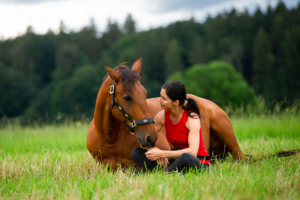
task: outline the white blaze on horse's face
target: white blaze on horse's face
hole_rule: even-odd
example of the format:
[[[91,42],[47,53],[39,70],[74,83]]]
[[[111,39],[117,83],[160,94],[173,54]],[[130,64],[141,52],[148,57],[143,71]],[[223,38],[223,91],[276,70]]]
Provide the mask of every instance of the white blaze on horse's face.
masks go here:
[[[138,59],[133,65],[131,70],[126,68],[122,68],[119,73],[117,71],[113,70],[106,66],[105,66],[111,79],[114,81],[114,86],[115,98],[119,104],[126,113],[120,112],[120,108],[114,106],[112,110],[112,114],[116,120],[121,121],[125,123],[129,126],[131,122],[125,117],[127,112],[135,121],[147,118],[151,118],[153,117],[149,111],[146,99],[147,92],[141,84],[139,80],[139,73],[141,69],[141,59]],[[155,142],[157,138],[157,135],[153,124],[145,124],[141,125],[137,125],[134,129],[137,135],[138,140],[143,147],[150,148],[155,146]],[[132,78],[133,76],[138,79],[133,79],[129,81],[128,85],[126,85],[126,81]]]

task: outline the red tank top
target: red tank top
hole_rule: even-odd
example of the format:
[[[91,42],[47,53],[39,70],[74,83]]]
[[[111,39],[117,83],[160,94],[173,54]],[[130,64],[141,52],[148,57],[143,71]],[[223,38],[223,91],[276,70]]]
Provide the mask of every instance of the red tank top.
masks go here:
[[[165,115],[165,124],[167,140],[175,147],[173,148],[180,148],[185,149],[183,148],[188,148],[189,146],[188,142],[189,130],[186,126],[187,119],[189,112],[188,110],[184,110],[183,114],[178,124],[172,124],[171,120],[170,119],[170,110],[166,110]],[[199,135],[200,133],[200,138],[199,147],[197,155],[200,156],[207,156],[208,158],[208,154],[205,148],[202,137],[201,127],[200,126]],[[200,162],[205,164],[209,164],[209,160],[205,160],[205,161],[200,159]]]

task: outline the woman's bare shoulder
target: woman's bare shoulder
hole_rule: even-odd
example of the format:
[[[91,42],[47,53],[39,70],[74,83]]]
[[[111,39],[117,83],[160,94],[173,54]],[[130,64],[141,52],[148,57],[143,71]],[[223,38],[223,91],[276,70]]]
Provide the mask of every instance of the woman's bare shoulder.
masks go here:
[[[190,112],[187,119],[186,125],[189,130],[190,130],[190,128],[196,127],[198,128],[199,126],[199,129],[201,125],[199,116],[194,112]]]
[[[165,114],[165,110],[160,110],[162,111],[159,111],[155,117],[155,121],[159,123],[164,123]]]

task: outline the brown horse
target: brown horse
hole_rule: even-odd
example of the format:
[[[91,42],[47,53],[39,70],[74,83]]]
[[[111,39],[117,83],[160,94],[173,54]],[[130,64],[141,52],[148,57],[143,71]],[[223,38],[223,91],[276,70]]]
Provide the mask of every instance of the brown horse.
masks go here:
[[[87,137],[87,148],[95,160],[109,166],[114,169],[116,168],[118,163],[122,165],[136,164],[131,157],[131,152],[133,148],[141,145],[146,148],[150,148],[156,146],[161,149],[169,150],[173,147],[167,141],[163,130],[157,134],[153,124],[148,122],[144,124],[142,121],[150,121],[161,109],[158,98],[146,99],[147,92],[140,82],[139,75],[141,68],[141,59],[138,59],[133,65],[131,69],[123,65],[118,66],[115,70],[111,69],[105,65],[109,75],[105,77],[97,97],[94,118],[91,122]],[[189,98],[193,98],[197,103],[200,109],[202,131],[204,143],[208,151],[212,150],[215,155],[221,155],[228,152],[232,154],[234,159],[245,158],[239,147],[228,115],[219,107],[211,101],[192,95],[188,95]],[[130,134],[135,131],[136,135]]]

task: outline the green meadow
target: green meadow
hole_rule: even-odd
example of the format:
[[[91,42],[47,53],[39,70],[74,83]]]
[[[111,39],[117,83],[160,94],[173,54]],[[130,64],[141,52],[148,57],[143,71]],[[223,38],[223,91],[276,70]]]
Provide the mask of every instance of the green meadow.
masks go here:
[[[222,163],[217,163],[211,166],[209,172],[204,173],[190,172],[184,175],[180,173],[165,174],[160,171],[149,173],[134,175],[130,168],[122,169],[112,172],[104,166],[96,164],[86,149],[86,137],[89,124],[79,122],[56,125],[22,127],[16,124],[12,125],[7,125],[0,130],[0,199],[256,199],[300,199],[300,154],[285,158],[271,157],[247,164],[233,162],[230,158]],[[264,115],[245,117],[233,117],[232,122],[237,139],[243,152],[254,156],[256,160],[279,151],[294,149],[300,149],[300,117],[292,113],[284,113],[277,115]]]

